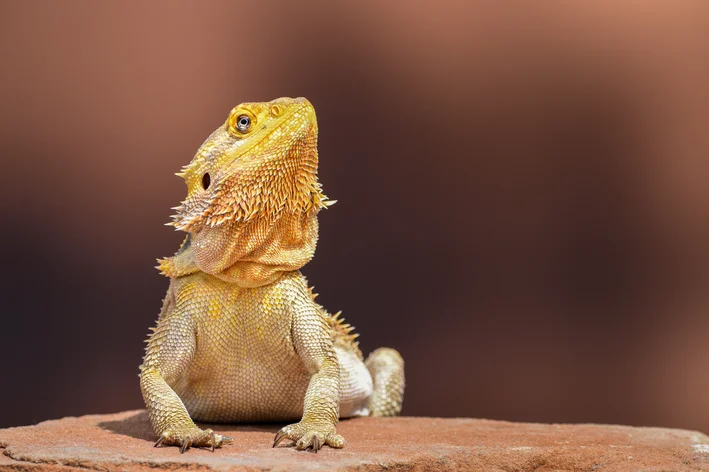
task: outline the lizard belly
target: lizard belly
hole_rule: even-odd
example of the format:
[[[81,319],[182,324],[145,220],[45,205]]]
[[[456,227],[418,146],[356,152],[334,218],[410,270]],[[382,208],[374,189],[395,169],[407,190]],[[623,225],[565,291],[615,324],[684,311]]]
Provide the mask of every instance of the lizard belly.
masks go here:
[[[255,339],[246,340],[234,335],[234,342],[222,344],[218,341],[196,352],[194,361],[174,388],[193,419],[206,422],[243,422],[276,421],[298,419],[302,416],[304,396],[310,379],[300,360],[291,348],[292,356],[286,356]]]
[[[295,363],[276,366],[251,362],[236,369],[240,362],[232,360],[215,364],[215,370],[221,371],[219,376],[204,375],[191,371],[175,390],[185,405],[191,417],[197,421],[220,423],[298,420],[302,416],[305,393],[309,383],[310,377],[303,369],[299,376],[295,374],[299,366]]]
[[[297,420],[302,416],[304,400],[310,377],[294,348],[291,336],[291,319],[285,304],[279,302],[279,285],[247,289],[210,280],[213,289],[197,320],[197,336],[195,353],[187,369],[172,386],[194,420],[208,422],[248,422]]]

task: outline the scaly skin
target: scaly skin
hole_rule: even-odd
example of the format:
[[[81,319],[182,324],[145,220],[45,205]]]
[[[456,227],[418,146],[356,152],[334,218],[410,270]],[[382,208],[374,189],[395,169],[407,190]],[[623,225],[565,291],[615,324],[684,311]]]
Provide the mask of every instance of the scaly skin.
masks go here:
[[[404,362],[395,349],[379,348],[364,362],[351,327],[336,314],[330,316],[317,302],[299,269],[313,257],[318,235],[317,213],[331,204],[317,181],[317,124],[313,106],[305,99],[282,98],[266,103],[243,103],[232,110],[225,124],[217,129],[200,148],[192,162],[178,174],[186,180],[189,196],[177,209],[172,226],[189,233],[176,255],[159,261],[162,273],[170,278],[170,285],[156,326],[149,338],[139,380],[150,419],[160,444],[180,446],[182,453],[189,447],[220,447],[232,439],[197,427],[193,420],[216,423],[270,421],[298,421],[278,431],[273,446],[288,438],[300,449],[318,450],[324,444],[341,449],[345,441],[335,430],[339,417],[397,415],[401,410],[404,386]]]

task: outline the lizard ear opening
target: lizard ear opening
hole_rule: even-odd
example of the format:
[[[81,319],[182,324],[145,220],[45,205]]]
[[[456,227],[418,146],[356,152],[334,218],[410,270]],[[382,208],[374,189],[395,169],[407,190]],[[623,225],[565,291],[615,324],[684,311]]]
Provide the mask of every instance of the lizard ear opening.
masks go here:
[[[211,178],[208,172],[203,175],[202,182],[202,186],[204,190],[207,190],[209,187],[211,182]]]

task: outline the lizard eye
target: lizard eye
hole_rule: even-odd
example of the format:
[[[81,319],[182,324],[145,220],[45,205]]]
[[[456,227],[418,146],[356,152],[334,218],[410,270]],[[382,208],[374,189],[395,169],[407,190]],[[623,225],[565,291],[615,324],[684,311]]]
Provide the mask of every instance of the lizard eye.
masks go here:
[[[202,185],[205,190],[207,190],[209,187],[211,182],[211,178],[208,172],[203,175],[202,181]]]
[[[236,123],[236,127],[240,132],[244,133],[248,131],[251,126],[251,120],[249,116],[245,115],[240,115],[237,119]]]

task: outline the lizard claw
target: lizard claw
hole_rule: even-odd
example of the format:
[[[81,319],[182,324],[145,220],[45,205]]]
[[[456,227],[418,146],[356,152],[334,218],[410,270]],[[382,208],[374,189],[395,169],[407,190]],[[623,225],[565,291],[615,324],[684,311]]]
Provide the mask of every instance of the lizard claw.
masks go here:
[[[313,437],[311,445],[312,445],[312,449],[316,454],[322,446],[322,444],[319,437],[317,433],[316,432]]]
[[[158,447],[169,437],[169,433],[167,431],[160,436],[156,442],[155,441],[154,447]]]
[[[276,434],[273,445],[272,447],[275,448],[287,435],[287,433],[282,429]]]
[[[192,440],[191,442],[191,438],[188,434],[184,439],[180,449],[180,453],[182,454],[190,447]]]

